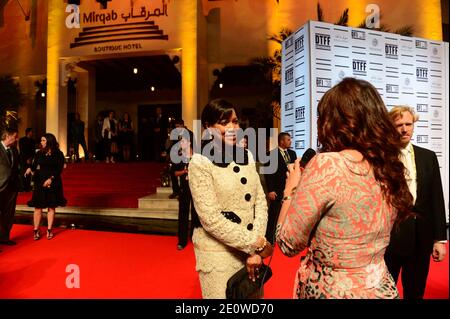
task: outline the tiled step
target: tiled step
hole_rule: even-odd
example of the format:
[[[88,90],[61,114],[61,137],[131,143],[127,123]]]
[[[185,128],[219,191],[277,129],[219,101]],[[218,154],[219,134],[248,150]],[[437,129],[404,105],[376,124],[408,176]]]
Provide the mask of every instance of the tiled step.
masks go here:
[[[79,207],[57,207],[57,214],[73,214],[78,215],[101,216],[127,217],[130,218],[144,218],[157,219],[178,220],[178,205],[176,209],[172,209],[148,208],[143,209],[141,208],[101,208]],[[33,214],[34,208],[23,205],[16,205],[16,211],[24,213],[28,213]],[[44,214],[46,211],[44,208]]]
[[[141,209],[149,209],[147,208],[158,209],[164,211],[168,209],[178,210],[178,200],[176,199],[170,199],[167,197],[171,194],[164,193],[162,194],[160,193],[156,193],[158,194],[154,194],[139,198],[138,201],[138,207]]]
[[[169,195],[172,194],[172,188],[170,187],[157,187],[156,192],[158,194],[165,194]]]

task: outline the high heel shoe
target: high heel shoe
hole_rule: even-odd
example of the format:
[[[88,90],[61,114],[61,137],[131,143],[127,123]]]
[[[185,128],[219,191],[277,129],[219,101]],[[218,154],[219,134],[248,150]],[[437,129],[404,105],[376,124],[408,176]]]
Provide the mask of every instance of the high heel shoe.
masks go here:
[[[51,229],[47,229],[47,239],[49,240],[53,238],[54,236],[54,235]]]
[[[39,240],[40,238],[40,231],[41,230],[37,229],[32,230],[34,231],[34,240]]]

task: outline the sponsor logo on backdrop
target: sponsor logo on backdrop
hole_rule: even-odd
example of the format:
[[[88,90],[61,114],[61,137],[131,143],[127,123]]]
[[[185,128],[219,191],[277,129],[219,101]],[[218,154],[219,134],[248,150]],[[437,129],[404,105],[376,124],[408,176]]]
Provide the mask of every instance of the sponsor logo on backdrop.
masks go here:
[[[290,48],[293,44],[293,37],[289,37],[291,38],[286,39],[285,44],[285,49],[286,49]]]
[[[382,87],[383,85],[384,87],[384,77],[377,75],[372,74],[370,77],[369,83],[370,81],[373,85]]]
[[[331,51],[331,43],[330,45],[331,40],[330,35],[326,34],[315,33],[315,39],[316,49],[325,50]]]
[[[386,92],[389,93],[399,93],[399,86],[394,84],[386,84]]]
[[[338,73],[339,79],[343,79],[346,75],[344,71],[342,70]]]
[[[431,82],[431,88],[438,90],[442,89],[442,84],[440,80],[436,81],[436,80],[432,81]]]
[[[428,111],[428,104],[417,104],[416,108],[417,112],[423,113],[427,113]]]
[[[427,42],[422,40],[416,40],[415,43],[416,48],[421,49],[427,49]]]
[[[413,42],[409,43],[409,42],[405,43],[402,43],[401,48],[399,51],[401,51],[402,54],[407,54],[405,53],[412,54],[413,54],[414,49],[414,45]]]
[[[365,40],[366,38],[366,33],[364,31],[358,30],[352,30],[351,35],[353,40],[354,39],[361,40]]]
[[[296,123],[306,122],[305,121],[305,113],[306,107],[304,106],[300,106],[295,109],[295,117]]]
[[[438,54],[438,50],[435,46],[432,51],[433,55],[437,55]]]
[[[293,101],[289,101],[285,103],[285,111],[289,111],[293,109],[293,105],[294,105]]]
[[[428,143],[428,135],[417,135],[416,139],[417,143],[419,143],[423,144]]]
[[[327,88],[331,88],[332,84],[332,82],[331,78],[322,78],[318,77],[316,80],[316,86],[319,87]]]
[[[398,59],[398,45],[385,43],[385,57],[391,59]]]
[[[334,38],[335,42],[340,43],[348,43],[349,41],[349,39],[346,34],[336,34]]]
[[[380,45],[380,43],[379,39],[375,36],[371,36],[370,38],[369,45],[369,49],[371,52],[375,52],[379,54],[382,54],[383,49]]]
[[[440,114],[438,110],[434,110],[433,115],[434,118],[439,118]]]
[[[294,49],[295,47],[295,53],[298,53],[303,51],[304,49],[304,35],[301,35],[300,37],[295,40],[295,44]]]
[[[404,81],[405,86],[409,86],[411,81],[410,82],[410,78],[408,77],[406,77]]]
[[[353,68],[353,74],[355,75],[359,75],[366,76],[367,74],[367,61],[363,60],[353,59],[353,64],[352,62]]]
[[[299,140],[295,141],[295,149],[305,149],[305,141],[303,140]]]
[[[285,83],[288,84],[293,82],[294,78],[294,71],[293,67],[290,68],[285,71]]]
[[[423,67],[416,67],[416,80],[420,82],[428,82],[428,69]]]
[[[379,43],[378,39],[377,38],[373,38],[372,41],[372,45],[375,47],[377,47]]]
[[[301,86],[305,84],[304,77],[303,75],[295,79],[295,87]]]

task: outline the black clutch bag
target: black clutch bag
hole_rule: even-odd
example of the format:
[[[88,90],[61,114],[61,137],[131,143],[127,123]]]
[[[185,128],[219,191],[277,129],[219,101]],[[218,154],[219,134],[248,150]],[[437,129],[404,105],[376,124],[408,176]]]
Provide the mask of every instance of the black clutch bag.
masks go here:
[[[226,294],[226,299],[255,299],[260,297],[260,292],[263,284],[264,284],[270,279],[272,275],[272,271],[270,267],[264,264],[262,264],[259,270],[259,278],[256,278],[255,283],[249,279],[247,270],[245,266],[237,272],[229,279],[227,283]]]

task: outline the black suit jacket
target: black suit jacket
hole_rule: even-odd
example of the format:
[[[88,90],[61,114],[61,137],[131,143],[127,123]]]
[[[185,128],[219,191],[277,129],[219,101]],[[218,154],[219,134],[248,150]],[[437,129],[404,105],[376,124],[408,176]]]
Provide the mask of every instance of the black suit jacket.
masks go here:
[[[279,148],[278,147],[274,149],[269,153],[270,158],[269,165],[275,161],[277,162],[277,168],[275,172],[271,174],[265,174],[265,180],[267,188],[267,193],[276,192],[277,196],[277,200],[281,200],[283,198],[283,194],[285,186],[286,179],[287,165]],[[290,159],[290,163],[294,163],[297,157],[296,153],[292,150],[288,149]]]
[[[33,159],[35,154],[36,147],[34,139],[25,136],[21,138],[20,137],[19,141],[20,159],[22,163],[24,163],[29,159]]]
[[[408,220],[401,224],[398,231],[394,229],[391,236],[391,241],[388,249],[398,254],[425,253],[431,253],[435,240],[447,240],[446,229],[446,222],[444,198],[438,160],[436,155],[433,151],[413,145],[417,177],[417,195],[415,204],[413,209],[417,216]]]
[[[2,143],[0,141],[0,193],[7,189],[17,193],[19,185],[18,172],[19,158],[17,150],[15,147],[11,147],[13,158],[13,166],[11,167],[6,150]]]

